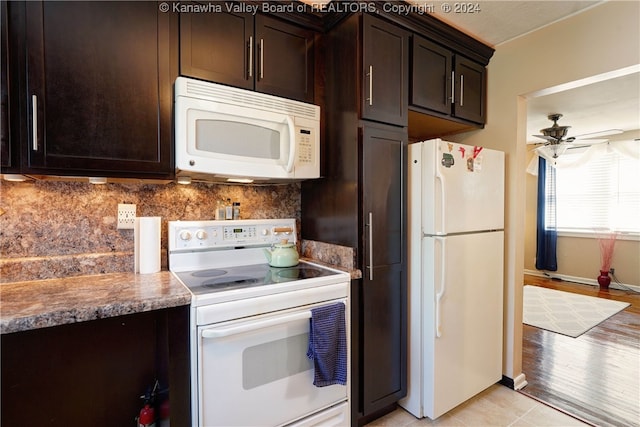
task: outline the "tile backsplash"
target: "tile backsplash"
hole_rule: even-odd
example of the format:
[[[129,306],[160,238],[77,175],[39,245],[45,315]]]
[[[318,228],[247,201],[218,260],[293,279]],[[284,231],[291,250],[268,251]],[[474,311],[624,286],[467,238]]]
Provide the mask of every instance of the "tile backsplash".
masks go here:
[[[116,230],[117,208],[118,203],[137,204],[137,216],[160,216],[162,220],[162,268],[167,269],[167,220],[195,220],[214,219],[217,201],[229,199],[241,203],[241,219],[282,218],[296,218],[300,226],[300,183],[282,185],[246,186],[197,183],[185,186],[176,184],[117,184],[95,185],[77,182],[31,181],[22,183],[0,182],[0,283],[81,275],[133,271],[134,230]]]

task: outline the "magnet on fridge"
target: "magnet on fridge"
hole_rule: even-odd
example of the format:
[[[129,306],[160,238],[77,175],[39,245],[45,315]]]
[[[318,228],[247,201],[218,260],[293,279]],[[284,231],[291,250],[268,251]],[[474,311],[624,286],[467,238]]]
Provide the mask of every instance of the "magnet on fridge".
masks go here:
[[[443,153],[443,157],[441,161],[442,166],[449,168],[454,165],[454,157],[449,153]]]
[[[474,162],[473,167],[474,171],[478,172],[482,170],[482,156],[478,156],[474,158]]]
[[[469,172],[473,172],[474,170],[474,158],[470,156],[470,157],[467,158],[466,162],[467,168]]]

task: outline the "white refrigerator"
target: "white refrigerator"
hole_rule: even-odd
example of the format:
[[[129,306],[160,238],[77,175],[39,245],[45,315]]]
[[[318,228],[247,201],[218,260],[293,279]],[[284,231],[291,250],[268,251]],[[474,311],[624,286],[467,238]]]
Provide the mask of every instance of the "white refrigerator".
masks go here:
[[[409,210],[409,333],[408,394],[399,404],[417,417],[437,418],[500,380],[502,375],[504,229],[504,152],[434,139],[409,145],[409,176],[408,180]]]

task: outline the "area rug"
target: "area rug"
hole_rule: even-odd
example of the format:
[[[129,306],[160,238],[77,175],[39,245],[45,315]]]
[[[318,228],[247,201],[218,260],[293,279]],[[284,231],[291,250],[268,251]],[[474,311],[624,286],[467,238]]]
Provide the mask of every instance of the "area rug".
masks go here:
[[[577,337],[630,305],[628,303],[571,293],[537,286],[524,285],[524,294],[523,323],[543,329],[572,337]]]

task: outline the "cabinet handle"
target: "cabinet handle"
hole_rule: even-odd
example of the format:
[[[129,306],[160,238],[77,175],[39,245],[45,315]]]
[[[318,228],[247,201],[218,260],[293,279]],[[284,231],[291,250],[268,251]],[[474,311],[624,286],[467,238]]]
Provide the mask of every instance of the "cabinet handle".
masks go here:
[[[450,103],[455,103],[455,73],[453,70],[451,73],[451,94]]]
[[[38,151],[39,147],[38,140],[38,133],[37,100],[37,95],[32,95],[32,132],[33,136],[32,143],[32,147],[33,151]]]
[[[464,104],[464,76],[462,73],[460,76],[460,106],[462,107]]]
[[[249,49],[248,70],[248,77],[251,78],[253,77],[253,36],[250,36],[249,41]]]
[[[371,64],[369,67],[369,73],[368,71],[367,75],[369,78],[369,97],[366,99],[371,107],[373,104],[373,67]]]
[[[264,40],[260,38],[260,71],[259,76],[261,80],[264,78]]]
[[[368,265],[369,273],[369,280],[373,282],[373,225],[373,216],[372,212],[369,212],[368,217],[369,217],[369,221],[368,225],[369,229],[369,267]]]

